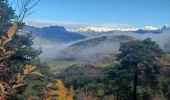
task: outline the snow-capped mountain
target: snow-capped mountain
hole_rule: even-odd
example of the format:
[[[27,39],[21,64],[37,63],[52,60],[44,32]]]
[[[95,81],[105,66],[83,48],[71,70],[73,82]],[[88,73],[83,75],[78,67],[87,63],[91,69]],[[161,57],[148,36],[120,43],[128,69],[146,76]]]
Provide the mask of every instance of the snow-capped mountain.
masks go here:
[[[74,30],[70,30],[72,31],[79,32],[104,32],[113,31],[113,29],[112,28],[100,27],[89,26],[87,27],[82,27],[78,29]]]
[[[133,32],[139,34],[144,34],[149,33],[154,34],[158,34],[162,33],[166,31],[170,31],[170,27],[169,25],[165,25],[162,27],[147,26],[140,28],[115,28],[99,27],[90,26],[88,27],[82,27],[78,29],[74,30],[71,30],[69,31],[76,32],[80,33],[86,36],[94,36],[107,35],[117,33],[126,33]]]
[[[153,30],[157,30],[161,28],[150,26],[146,26],[142,28],[114,28],[100,27],[89,26],[87,27],[82,27],[78,29],[74,30],[70,30],[76,32],[104,32],[117,31],[131,31],[144,30],[151,30],[149,31]]]

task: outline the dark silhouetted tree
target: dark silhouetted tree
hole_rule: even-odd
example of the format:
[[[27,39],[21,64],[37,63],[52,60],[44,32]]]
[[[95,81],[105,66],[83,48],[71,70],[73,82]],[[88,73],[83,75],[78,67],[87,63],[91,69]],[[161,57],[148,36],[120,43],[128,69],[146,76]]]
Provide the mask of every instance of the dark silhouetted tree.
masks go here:
[[[118,56],[118,58],[120,62],[119,69],[120,71],[124,70],[129,73],[129,77],[131,78],[133,86],[132,88],[133,90],[133,100],[138,100],[137,97],[139,91],[138,90],[142,91],[142,97],[149,98],[150,98],[151,94],[152,94],[156,91],[158,92],[160,88],[159,85],[159,63],[158,58],[162,56],[164,54],[163,50],[159,47],[157,43],[153,41],[149,38],[146,39],[141,41],[139,40],[131,41],[124,43],[121,44],[119,49],[121,53]],[[130,81],[129,84],[131,84]],[[140,88],[141,87],[143,88]]]

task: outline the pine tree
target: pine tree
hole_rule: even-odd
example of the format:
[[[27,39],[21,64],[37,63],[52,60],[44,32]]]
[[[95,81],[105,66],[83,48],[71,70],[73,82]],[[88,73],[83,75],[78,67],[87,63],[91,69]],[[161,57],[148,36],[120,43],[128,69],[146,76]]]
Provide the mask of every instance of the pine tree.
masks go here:
[[[7,0],[0,0],[0,36],[4,35],[4,33],[5,35],[7,31],[11,25],[13,20],[14,20],[16,16],[14,12],[14,11],[10,5],[9,5]]]
[[[155,92],[159,92],[160,89],[159,84],[160,84],[159,79],[159,63],[158,58],[165,54],[164,53],[162,49],[153,41],[149,38],[148,38],[142,41],[139,40],[127,42],[120,45],[120,49],[119,49],[121,53],[118,56],[119,62],[120,60],[119,71],[124,70],[129,73],[130,80],[132,80],[133,84],[133,100],[138,100],[139,86],[143,88],[139,90],[141,90],[146,87],[149,91],[143,91],[142,97],[146,96],[143,94],[151,94],[148,92],[152,92],[154,94]],[[150,91],[151,89],[153,91]],[[147,89],[143,89],[145,90]]]

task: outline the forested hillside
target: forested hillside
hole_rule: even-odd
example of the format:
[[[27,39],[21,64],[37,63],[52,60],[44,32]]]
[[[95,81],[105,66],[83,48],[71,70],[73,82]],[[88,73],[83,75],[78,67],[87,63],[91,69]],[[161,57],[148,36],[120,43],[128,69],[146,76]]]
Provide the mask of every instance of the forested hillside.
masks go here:
[[[43,51],[43,47],[37,48],[36,44],[34,40],[36,36],[46,37],[54,41],[62,41],[67,42],[87,38],[84,35],[73,32],[68,32],[64,27],[54,26],[43,28],[42,29],[28,26],[25,25],[24,20],[28,13],[28,16],[31,9],[39,3],[39,0],[20,0],[16,3],[20,4],[20,13],[18,14],[10,4],[8,0],[0,0],[0,100],[170,100],[170,55],[168,50],[160,46],[160,43],[149,38],[140,39],[131,37],[131,35],[119,35],[101,36],[77,42],[69,46],[63,50],[58,58],[53,59],[54,64],[49,63],[50,59],[43,61],[41,60],[40,56]],[[25,34],[22,29],[25,27],[30,29]],[[156,31],[149,31],[155,34],[159,34],[158,30]],[[37,32],[37,34],[31,34],[31,31]],[[47,54],[48,54],[56,49],[51,49]],[[139,30],[143,35],[144,30]],[[45,34],[47,30],[50,34]]]

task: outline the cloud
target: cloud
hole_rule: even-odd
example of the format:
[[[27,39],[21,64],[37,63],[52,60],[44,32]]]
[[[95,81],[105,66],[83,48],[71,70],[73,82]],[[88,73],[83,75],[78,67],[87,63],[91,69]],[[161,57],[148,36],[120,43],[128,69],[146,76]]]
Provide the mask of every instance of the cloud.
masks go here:
[[[96,31],[103,33],[100,31],[105,31],[103,32],[114,30],[122,30],[111,33],[106,34],[102,34],[108,36],[110,35],[111,36],[116,35],[114,36],[121,35],[125,35],[133,37],[137,39],[144,39],[148,37],[152,38],[155,42],[156,41],[163,49],[165,44],[168,45],[168,46],[170,50],[170,47],[169,42],[170,44],[169,37],[170,39],[169,29],[168,31],[164,31],[160,34],[154,34],[150,33],[144,34],[140,34],[132,32],[134,30],[142,29],[145,30],[154,30],[159,29],[158,27],[148,26],[144,27],[130,28],[131,27],[127,25],[115,24],[103,24],[99,25],[89,24],[84,24],[68,22],[69,23],[63,22],[58,22],[42,20],[28,20],[30,19],[25,20],[26,24],[29,25],[41,27],[56,25],[63,26],[67,28],[69,30],[76,30],[80,29],[85,31],[90,29]],[[54,59],[58,57],[61,57],[61,51],[74,43],[70,43],[64,44],[53,42],[54,41],[49,41],[45,39],[39,38],[35,38],[38,40],[34,42],[36,43],[36,44],[41,46],[43,51],[43,52],[40,56],[41,59],[45,60]],[[80,56],[84,57],[85,58],[90,59],[92,55],[98,52],[110,52],[113,50],[117,51],[119,47],[119,43],[115,43],[109,42],[105,41],[107,42],[102,42],[102,43],[95,47],[89,48],[85,48],[82,52],[78,52]],[[63,54],[63,56],[67,56],[67,54]],[[95,38],[93,37],[88,37],[91,38]],[[73,52],[75,51],[71,51],[69,52]],[[78,56],[77,52],[76,53]],[[99,35],[98,37],[100,37]]]

